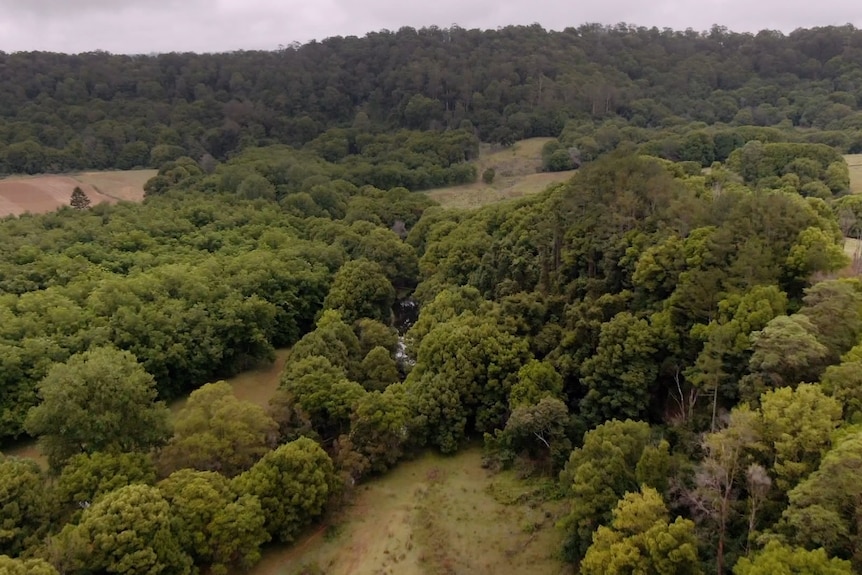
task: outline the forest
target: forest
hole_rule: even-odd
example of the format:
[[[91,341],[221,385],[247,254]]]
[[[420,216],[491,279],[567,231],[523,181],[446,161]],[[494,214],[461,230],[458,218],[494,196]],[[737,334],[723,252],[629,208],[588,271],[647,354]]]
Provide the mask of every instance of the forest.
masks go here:
[[[544,497],[566,502],[559,561],[580,574],[847,574],[862,571],[858,470],[862,460],[862,281],[843,245],[862,236],[862,195],[853,195],[846,153],[862,153],[862,32],[850,26],[740,35],[719,27],[703,33],[590,25],[553,33],[534,26],[495,30],[405,29],[291,46],[277,52],[145,55],[0,53],[0,173],[157,167],[142,203],[80,205],[0,220],[0,447],[36,437],[47,464],[0,454],[0,572],[18,573],[232,574],[255,566],[266,545],[288,544],[350,503],[356,488],[428,449],[450,455],[479,442],[487,469],[551,482]],[[547,136],[541,170],[577,170],[571,179],[527,198],[462,211],[439,206],[420,190],[475,181],[479,146],[505,147],[530,136]],[[290,347],[278,390],[266,408],[236,398],[223,379],[266,361]],[[420,309],[414,322],[395,321],[405,305]],[[172,415],[165,402],[187,396],[186,404]]]

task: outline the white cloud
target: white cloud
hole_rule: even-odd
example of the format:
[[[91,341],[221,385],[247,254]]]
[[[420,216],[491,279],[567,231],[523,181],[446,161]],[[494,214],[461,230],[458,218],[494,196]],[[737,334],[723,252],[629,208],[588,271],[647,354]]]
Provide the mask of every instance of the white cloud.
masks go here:
[[[741,32],[767,28],[788,32],[800,27],[851,23],[862,28],[862,3],[843,0],[800,1],[752,0],[657,0],[649,3],[635,0],[605,0],[598,2],[564,2],[560,0],[438,0],[415,2],[400,0],[309,0],[0,0],[0,51],[41,50],[76,52],[99,49],[123,53],[142,53],[172,51],[221,51],[241,49],[271,49],[295,41],[304,42],[336,35],[360,35],[385,28],[459,25],[466,28],[494,28],[505,25],[538,23],[553,30],[590,22],[609,24],[624,22],[638,25],[706,30],[716,23]]]

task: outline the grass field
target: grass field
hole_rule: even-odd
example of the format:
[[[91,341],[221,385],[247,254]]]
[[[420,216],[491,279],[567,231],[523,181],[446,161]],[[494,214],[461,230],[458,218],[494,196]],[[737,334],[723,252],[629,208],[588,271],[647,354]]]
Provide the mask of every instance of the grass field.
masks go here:
[[[850,187],[852,193],[862,193],[862,154],[856,154],[854,155],[845,155],[844,158],[848,165],[850,173]]]
[[[319,527],[287,548],[270,548],[249,575],[297,575],[307,573],[350,575],[423,575],[525,573],[536,575],[557,575],[571,572],[557,557],[561,547],[561,532],[554,525],[566,508],[562,502],[543,503],[531,493],[536,487],[518,480],[510,473],[492,475],[481,467],[481,450],[473,447],[450,458],[428,453],[415,460],[400,464],[395,470],[358,488],[354,503],[332,527]]]
[[[575,171],[550,173],[537,171],[541,168],[541,151],[544,144],[552,138],[533,138],[518,142],[509,148],[501,148],[482,143],[479,159],[475,162],[480,179],[484,169],[491,167],[496,171],[495,180],[489,186],[480,180],[471,184],[435,189],[424,192],[445,207],[452,208],[469,209],[538,193],[546,189],[549,185],[567,180],[572,177]]]
[[[143,187],[146,181],[157,173],[156,170],[131,170],[127,171],[87,172],[76,174],[60,175],[17,176],[0,179],[0,217],[11,215],[19,215],[26,212],[35,213],[49,212],[69,203],[72,190],[77,186],[81,187],[90,199],[93,205],[104,202],[129,201],[139,201],[143,199]]]

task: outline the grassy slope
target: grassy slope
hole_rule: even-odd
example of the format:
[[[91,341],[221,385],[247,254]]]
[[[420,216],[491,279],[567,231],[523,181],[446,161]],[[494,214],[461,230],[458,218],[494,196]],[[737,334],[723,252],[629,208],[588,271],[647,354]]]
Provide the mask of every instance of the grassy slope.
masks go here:
[[[862,154],[856,154],[854,155],[845,155],[844,158],[848,165],[850,173],[850,185],[851,193],[862,193]],[[845,238],[845,252],[850,258],[854,258],[858,254],[862,254],[862,242],[852,238]]]
[[[491,185],[484,184],[481,180],[470,184],[429,190],[424,192],[445,207],[452,208],[473,208],[497,202],[521,197],[541,192],[551,184],[568,180],[575,172],[566,172],[550,173],[538,172],[541,166],[541,152],[543,145],[552,138],[533,138],[518,142],[509,148],[497,149],[487,144],[482,144],[479,159],[475,161],[479,177],[488,166],[496,170],[496,178]]]
[[[565,509],[561,502],[542,503],[530,497],[531,484],[518,481],[511,473],[492,475],[481,467],[481,450],[473,447],[449,458],[429,453],[414,460],[400,464],[395,470],[358,488],[353,505],[345,510],[335,529],[318,528],[287,548],[274,547],[265,551],[263,559],[249,575],[296,575],[307,572],[346,575],[386,574],[415,575],[526,573],[537,575],[556,575],[570,572],[556,556],[561,547],[561,532],[553,526]]]

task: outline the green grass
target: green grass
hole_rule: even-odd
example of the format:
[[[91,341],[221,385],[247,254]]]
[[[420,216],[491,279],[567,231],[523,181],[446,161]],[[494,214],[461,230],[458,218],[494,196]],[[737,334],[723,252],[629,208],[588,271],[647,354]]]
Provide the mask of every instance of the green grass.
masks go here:
[[[845,155],[844,158],[848,165],[850,174],[850,188],[852,193],[862,193],[862,154],[856,154],[854,155]]]
[[[518,142],[507,148],[493,147],[484,143],[480,149],[480,156],[475,162],[480,181],[463,185],[429,190],[424,193],[445,207],[464,209],[476,208],[497,202],[519,198],[544,191],[549,185],[568,180],[574,173],[573,171],[552,173],[541,172],[541,151],[544,144],[553,138],[533,138]],[[495,180],[489,185],[482,182],[481,177],[484,170],[490,167],[494,168],[496,172]]]
[[[544,502],[530,494],[536,486],[518,480],[511,474],[490,475],[481,465],[481,449],[471,448],[449,458],[430,453],[399,465],[395,470],[358,488],[353,505],[345,510],[335,528],[319,527],[287,548],[272,547],[265,551],[263,559],[249,575],[296,575],[301,573],[431,575],[466,573],[478,575],[505,573],[523,573],[555,575],[569,572],[558,556],[561,545],[561,532],[553,525],[566,509],[562,501]]]

